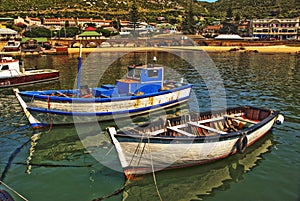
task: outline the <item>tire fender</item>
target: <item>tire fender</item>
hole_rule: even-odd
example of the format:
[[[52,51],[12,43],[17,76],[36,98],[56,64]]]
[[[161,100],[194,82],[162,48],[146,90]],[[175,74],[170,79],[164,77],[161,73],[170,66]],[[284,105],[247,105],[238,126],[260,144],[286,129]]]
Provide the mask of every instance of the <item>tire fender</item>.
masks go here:
[[[245,151],[246,150],[248,141],[247,136],[243,135],[240,137],[239,138],[236,144],[237,152],[241,154],[243,154]]]

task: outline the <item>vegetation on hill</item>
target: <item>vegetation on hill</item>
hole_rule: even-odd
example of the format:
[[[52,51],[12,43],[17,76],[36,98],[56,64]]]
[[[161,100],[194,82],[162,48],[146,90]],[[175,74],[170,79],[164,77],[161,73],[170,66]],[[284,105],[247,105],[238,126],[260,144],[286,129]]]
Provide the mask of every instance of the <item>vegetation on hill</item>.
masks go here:
[[[226,16],[229,17],[237,17],[250,19],[257,18],[270,18],[270,17],[289,18],[300,17],[300,0],[219,0],[215,3],[210,5],[210,14],[213,16],[218,16],[221,18]]]
[[[211,16],[222,20],[233,17],[236,18],[245,18],[249,19],[258,18],[275,17],[288,18],[299,17],[300,9],[300,4],[299,0],[225,0],[219,0],[214,3],[201,2],[196,0],[189,0],[185,1],[179,0],[146,0],[135,0],[138,5],[138,10],[141,20],[147,21],[151,21],[159,16],[164,16],[169,21],[178,21],[180,16],[186,16],[190,9],[192,3],[193,14],[196,16]],[[15,17],[19,16],[24,17],[28,16],[41,18],[48,17],[78,17],[82,18],[87,17],[113,19],[113,18],[130,19],[130,10],[134,1],[134,0],[105,0],[102,1],[98,0],[28,0],[24,1],[16,0],[12,0],[8,1],[2,1],[0,5],[0,16],[5,17]]]
[[[0,17],[9,17],[16,18],[19,16],[25,18],[26,16],[39,18],[43,21],[44,18],[79,18],[112,19],[114,23],[123,20],[129,20],[133,22],[143,21],[146,22],[156,22],[158,17],[164,17],[165,21],[174,24],[179,24],[178,28],[185,33],[192,34],[200,30],[207,26],[220,21],[224,26],[219,33],[237,33],[237,25],[242,20],[250,19],[273,18],[291,18],[300,17],[300,0],[219,0],[215,3],[211,3],[194,0],[110,0],[28,0],[24,1],[18,0],[11,0],[9,1],[2,1],[0,5]],[[65,33],[70,31],[72,34],[75,30],[66,30]],[[16,30],[21,27],[15,27]],[[12,23],[10,27],[14,27]],[[44,34],[49,36],[49,33]],[[105,35],[104,31],[102,34]]]

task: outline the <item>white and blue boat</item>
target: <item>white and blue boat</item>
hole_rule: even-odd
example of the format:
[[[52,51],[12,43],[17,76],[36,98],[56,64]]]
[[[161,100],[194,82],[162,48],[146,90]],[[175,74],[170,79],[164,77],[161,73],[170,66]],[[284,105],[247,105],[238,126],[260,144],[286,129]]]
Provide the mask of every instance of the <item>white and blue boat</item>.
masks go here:
[[[15,94],[25,113],[32,127],[36,128],[46,126],[80,123],[85,123],[99,121],[104,121],[131,116],[139,115],[174,106],[186,102],[190,96],[192,85],[181,81],[177,82],[171,81],[164,81],[164,67],[157,64],[147,64],[149,65],[129,66],[126,77],[116,81],[115,85],[105,84],[97,88],[90,88],[78,85],[78,89],[66,90],[27,91],[20,92],[18,89],[14,89]]]

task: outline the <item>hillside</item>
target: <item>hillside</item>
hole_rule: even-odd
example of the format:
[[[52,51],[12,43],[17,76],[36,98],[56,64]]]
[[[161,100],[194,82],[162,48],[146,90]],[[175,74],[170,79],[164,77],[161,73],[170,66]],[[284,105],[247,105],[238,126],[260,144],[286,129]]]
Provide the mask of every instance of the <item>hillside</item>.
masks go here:
[[[239,16],[243,18],[253,19],[254,18],[278,17],[281,18],[289,18],[300,17],[300,0],[219,0],[210,6],[210,15],[221,16],[232,15],[232,17]]]
[[[161,0],[136,0],[141,20],[150,21],[159,16],[163,16],[170,20],[179,16],[184,15],[191,11],[191,7],[195,16],[209,16],[221,19],[232,18],[239,19],[246,18],[250,19],[257,18],[275,17],[288,18],[299,17],[300,9],[300,0],[219,0],[214,3],[210,3],[194,1],[172,0],[173,1]],[[44,18],[45,17],[89,17],[110,19],[115,18],[130,19],[130,10],[134,1],[126,0],[42,0],[12,0],[8,1],[1,1],[0,8],[0,17],[8,17],[27,16]],[[193,5],[190,7],[191,1]]]

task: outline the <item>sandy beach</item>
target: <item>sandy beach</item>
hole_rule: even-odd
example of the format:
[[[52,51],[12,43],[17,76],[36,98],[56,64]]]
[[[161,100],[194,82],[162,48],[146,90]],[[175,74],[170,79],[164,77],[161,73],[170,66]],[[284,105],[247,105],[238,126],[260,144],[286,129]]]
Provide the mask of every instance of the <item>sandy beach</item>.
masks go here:
[[[205,51],[209,53],[212,52],[245,52],[268,53],[283,53],[296,54],[300,54],[300,46],[275,45],[277,46],[243,46],[242,48],[238,46],[181,46],[159,47],[110,47],[88,48],[83,48],[83,53],[98,52],[113,52],[117,51],[120,52],[143,51],[166,51],[167,49],[171,49],[186,50]],[[68,48],[68,53],[71,54],[75,54],[79,53],[79,48]],[[2,52],[2,54],[20,55],[20,52],[16,52],[15,54]],[[0,48],[2,49],[4,45],[4,43],[0,43]],[[50,53],[55,54],[53,51]],[[45,55],[48,52],[44,52]]]
[[[251,46],[240,48],[242,47],[235,47],[231,46],[227,47],[219,46],[201,46],[201,47],[204,51],[211,52],[228,52],[228,51],[236,49],[236,51],[245,52],[249,52],[268,53],[300,53],[300,47],[295,47],[283,45],[278,45],[280,46]]]
[[[187,46],[157,47],[111,47],[89,48],[83,48],[83,53],[98,52],[113,52],[118,51],[122,52],[143,51],[165,51],[169,49],[176,50],[174,49],[183,50],[190,50],[212,52],[241,52],[270,53],[283,53],[296,54],[300,54],[300,47],[288,46],[284,45],[280,45],[278,46],[257,46],[241,47],[243,48],[236,46]],[[69,54],[79,53],[79,48],[69,48],[68,51]]]

